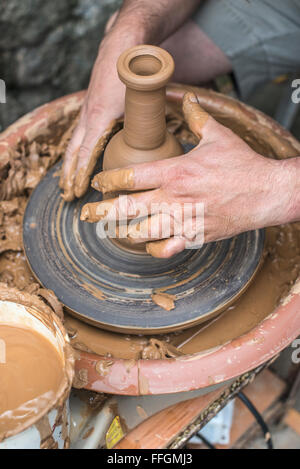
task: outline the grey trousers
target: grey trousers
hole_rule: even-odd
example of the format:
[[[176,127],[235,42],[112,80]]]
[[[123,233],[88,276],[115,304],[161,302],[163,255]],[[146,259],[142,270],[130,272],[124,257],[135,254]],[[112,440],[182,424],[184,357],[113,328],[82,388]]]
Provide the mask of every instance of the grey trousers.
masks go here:
[[[228,57],[231,63],[239,92],[242,98],[246,97],[258,86],[283,74],[298,73],[300,79],[300,0],[204,0],[193,18],[198,25]]]

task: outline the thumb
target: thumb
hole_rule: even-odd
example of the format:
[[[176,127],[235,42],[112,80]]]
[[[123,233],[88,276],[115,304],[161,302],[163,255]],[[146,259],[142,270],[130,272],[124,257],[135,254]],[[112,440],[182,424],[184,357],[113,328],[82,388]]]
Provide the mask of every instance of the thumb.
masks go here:
[[[202,143],[214,140],[218,138],[222,137],[225,130],[224,126],[220,124],[208,113],[202,108],[198,102],[197,96],[193,92],[188,92],[184,94],[183,103],[183,111],[184,117],[190,129],[202,142]]]
[[[148,242],[146,244],[146,249],[147,253],[154,257],[159,258],[167,258],[171,257],[176,254],[177,254],[185,249],[186,242],[185,242],[184,238],[172,237],[170,238],[156,241]]]

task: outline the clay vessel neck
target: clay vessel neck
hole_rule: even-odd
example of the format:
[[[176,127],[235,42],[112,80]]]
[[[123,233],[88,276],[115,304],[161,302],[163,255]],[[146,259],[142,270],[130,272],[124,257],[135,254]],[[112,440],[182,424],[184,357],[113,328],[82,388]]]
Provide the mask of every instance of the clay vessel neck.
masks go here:
[[[164,143],[166,136],[165,105],[165,87],[156,90],[146,91],[132,89],[127,87],[126,91],[125,102],[124,135],[124,139],[127,145],[134,148],[142,150],[151,150],[160,146]]]

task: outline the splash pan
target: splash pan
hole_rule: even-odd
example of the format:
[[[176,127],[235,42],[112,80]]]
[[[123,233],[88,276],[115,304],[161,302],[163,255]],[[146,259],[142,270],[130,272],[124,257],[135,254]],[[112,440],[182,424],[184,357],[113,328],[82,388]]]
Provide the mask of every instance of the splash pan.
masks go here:
[[[231,379],[255,368],[273,357],[300,335],[300,223],[267,229],[262,265],[248,288],[233,304],[217,317],[198,325],[162,335],[136,335],[122,334],[96,327],[68,314],[65,307],[65,326],[68,330],[72,346],[78,351],[75,386],[102,392],[127,395],[140,395],[174,393],[203,388],[203,392],[211,386]],[[31,188],[36,186],[31,176],[36,176],[36,153],[39,157],[38,164],[48,169],[64,151],[72,123],[82,104],[84,93],[80,92],[60,99],[45,105],[22,118],[0,135],[0,153],[3,169],[0,190],[4,195],[0,207],[5,216],[0,229],[8,236],[0,241],[0,279],[21,290],[34,287],[33,279],[23,254],[22,243],[17,234],[21,231],[21,219]],[[233,99],[206,89],[193,88],[202,107],[244,139],[253,149],[270,158],[284,158],[298,156],[300,152],[300,143],[272,120],[260,112]],[[181,85],[170,85],[167,90],[168,107],[167,116],[169,130],[182,140],[195,144],[182,120],[181,105],[186,88]],[[58,306],[48,290],[39,289],[54,306]],[[30,163],[29,154],[33,153],[34,170],[29,174]],[[20,169],[24,172],[16,185],[14,176]]]

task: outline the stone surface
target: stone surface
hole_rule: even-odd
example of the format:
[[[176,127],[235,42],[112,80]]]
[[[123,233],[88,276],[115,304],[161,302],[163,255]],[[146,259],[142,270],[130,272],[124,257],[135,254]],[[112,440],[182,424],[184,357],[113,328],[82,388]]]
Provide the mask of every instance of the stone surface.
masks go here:
[[[0,78],[5,81],[7,90],[6,99],[6,104],[0,104],[0,131],[13,122],[19,117],[39,105],[58,97],[87,87],[92,66],[96,56],[99,43],[103,35],[105,24],[109,17],[121,4],[121,0],[21,0],[8,0],[0,3]]]

